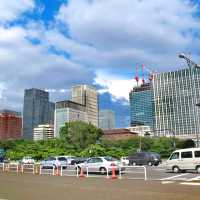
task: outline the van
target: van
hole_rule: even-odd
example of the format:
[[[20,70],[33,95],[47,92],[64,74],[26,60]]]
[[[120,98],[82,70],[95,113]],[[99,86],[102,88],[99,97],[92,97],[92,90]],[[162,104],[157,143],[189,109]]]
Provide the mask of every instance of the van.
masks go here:
[[[177,173],[183,171],[190,170],[194,170],[198,173],[200,173],[200,148],[190,148],[186,149],[182,149],[174,151],[169,158],[166,163],[167,169],[168,170],[173,171],[171,172]]]
[[[140,152],[133,154],[128,157],[129,161],[129,165],[146,165],[153,166],[151,165],[157,166],[162,162],[161,159],[161,158],[160,154],[152,152]]]

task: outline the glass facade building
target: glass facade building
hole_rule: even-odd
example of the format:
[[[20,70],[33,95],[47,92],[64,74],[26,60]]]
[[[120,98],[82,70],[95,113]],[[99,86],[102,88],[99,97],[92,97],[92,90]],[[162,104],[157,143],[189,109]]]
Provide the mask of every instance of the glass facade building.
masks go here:
[[[99,128],[104,129],[102,130],[107,130],[114,129],[115,127],[115,113],[111,110],[100,110],[99,115]]]
[[[199,108],[195,105],[200,102],[200,69],[196,68],[186,68],[188,69],[176,70],[178,71],[156,74],[153,80],[153,89],[155,105],[155,130],[162,130],[163,133],[171,131],[175,133],[176,137],[185,138],[196,138],[196,136],[199,132],[199,116],[200,118]]]
[[[42,90],[36,89],[26,89],[24,95],[24,99],[23,118],[23,137],[26,139],[33,139],[33,130],[40,124],[47,124],[54,121],[53,116],[54,118],[54,110],[55,104],[50,102],[49,101],[49,93]]]
[[[154,112],[153,92],[152,91],[151,83],[147,83],[140,86],[133,88],[133,90],[129,93],[130,103],[130,110],[131,122],[131,126],[148,126],[152,128],[153,128],[155,119]]]

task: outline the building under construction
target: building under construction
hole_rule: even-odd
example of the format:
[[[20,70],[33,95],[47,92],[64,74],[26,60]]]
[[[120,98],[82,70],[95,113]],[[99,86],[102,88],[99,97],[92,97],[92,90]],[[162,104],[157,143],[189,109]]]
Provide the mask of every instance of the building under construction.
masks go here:
[[[5,110],[1,110],[0,113],[0,140],[14,139],[18,139],[22,137],[22,120],[21,113],[15,112],[16,111]]]

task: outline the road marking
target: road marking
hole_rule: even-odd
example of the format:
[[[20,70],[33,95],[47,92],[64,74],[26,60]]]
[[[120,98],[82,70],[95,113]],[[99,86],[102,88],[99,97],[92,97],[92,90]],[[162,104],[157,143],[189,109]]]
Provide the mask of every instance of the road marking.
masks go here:
[[[161,182],[163,180],[168,180],[172,179],[183,176],[190,174],[188,173],[183,173],[185,174],[181,174],[174,176],[161,179],[160,178]]]
[[[175,182],[173,181],[163,181],[160,183],[165,184],[171,184]]]
[[[186,180],[189,181],[200,180],[200,176],[199,176]]]
[[[179,184],[184,185],[189,185],[196,186],[200,186],[200,183],[188,182],[183,182]]]

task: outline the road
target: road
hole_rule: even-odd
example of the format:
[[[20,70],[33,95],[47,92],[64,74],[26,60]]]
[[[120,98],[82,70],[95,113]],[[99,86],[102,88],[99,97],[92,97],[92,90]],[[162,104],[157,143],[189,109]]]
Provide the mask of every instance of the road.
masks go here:
[[[75,200],[124,200],[128,199],[141,200],[153,200],[157,199],[162,200],[199,200],[200,192],[200,186],[194,186],[182,185],[178,182],[170,183],[166,182],[162,185],[162,181],[151,181],[119,179],[115,180],[100,178],[79,178],[73,177],[45,176],[28,174],[24,174],[7,172],[0,172],[0,199],[11,200],[56,200],[64,199]]]

